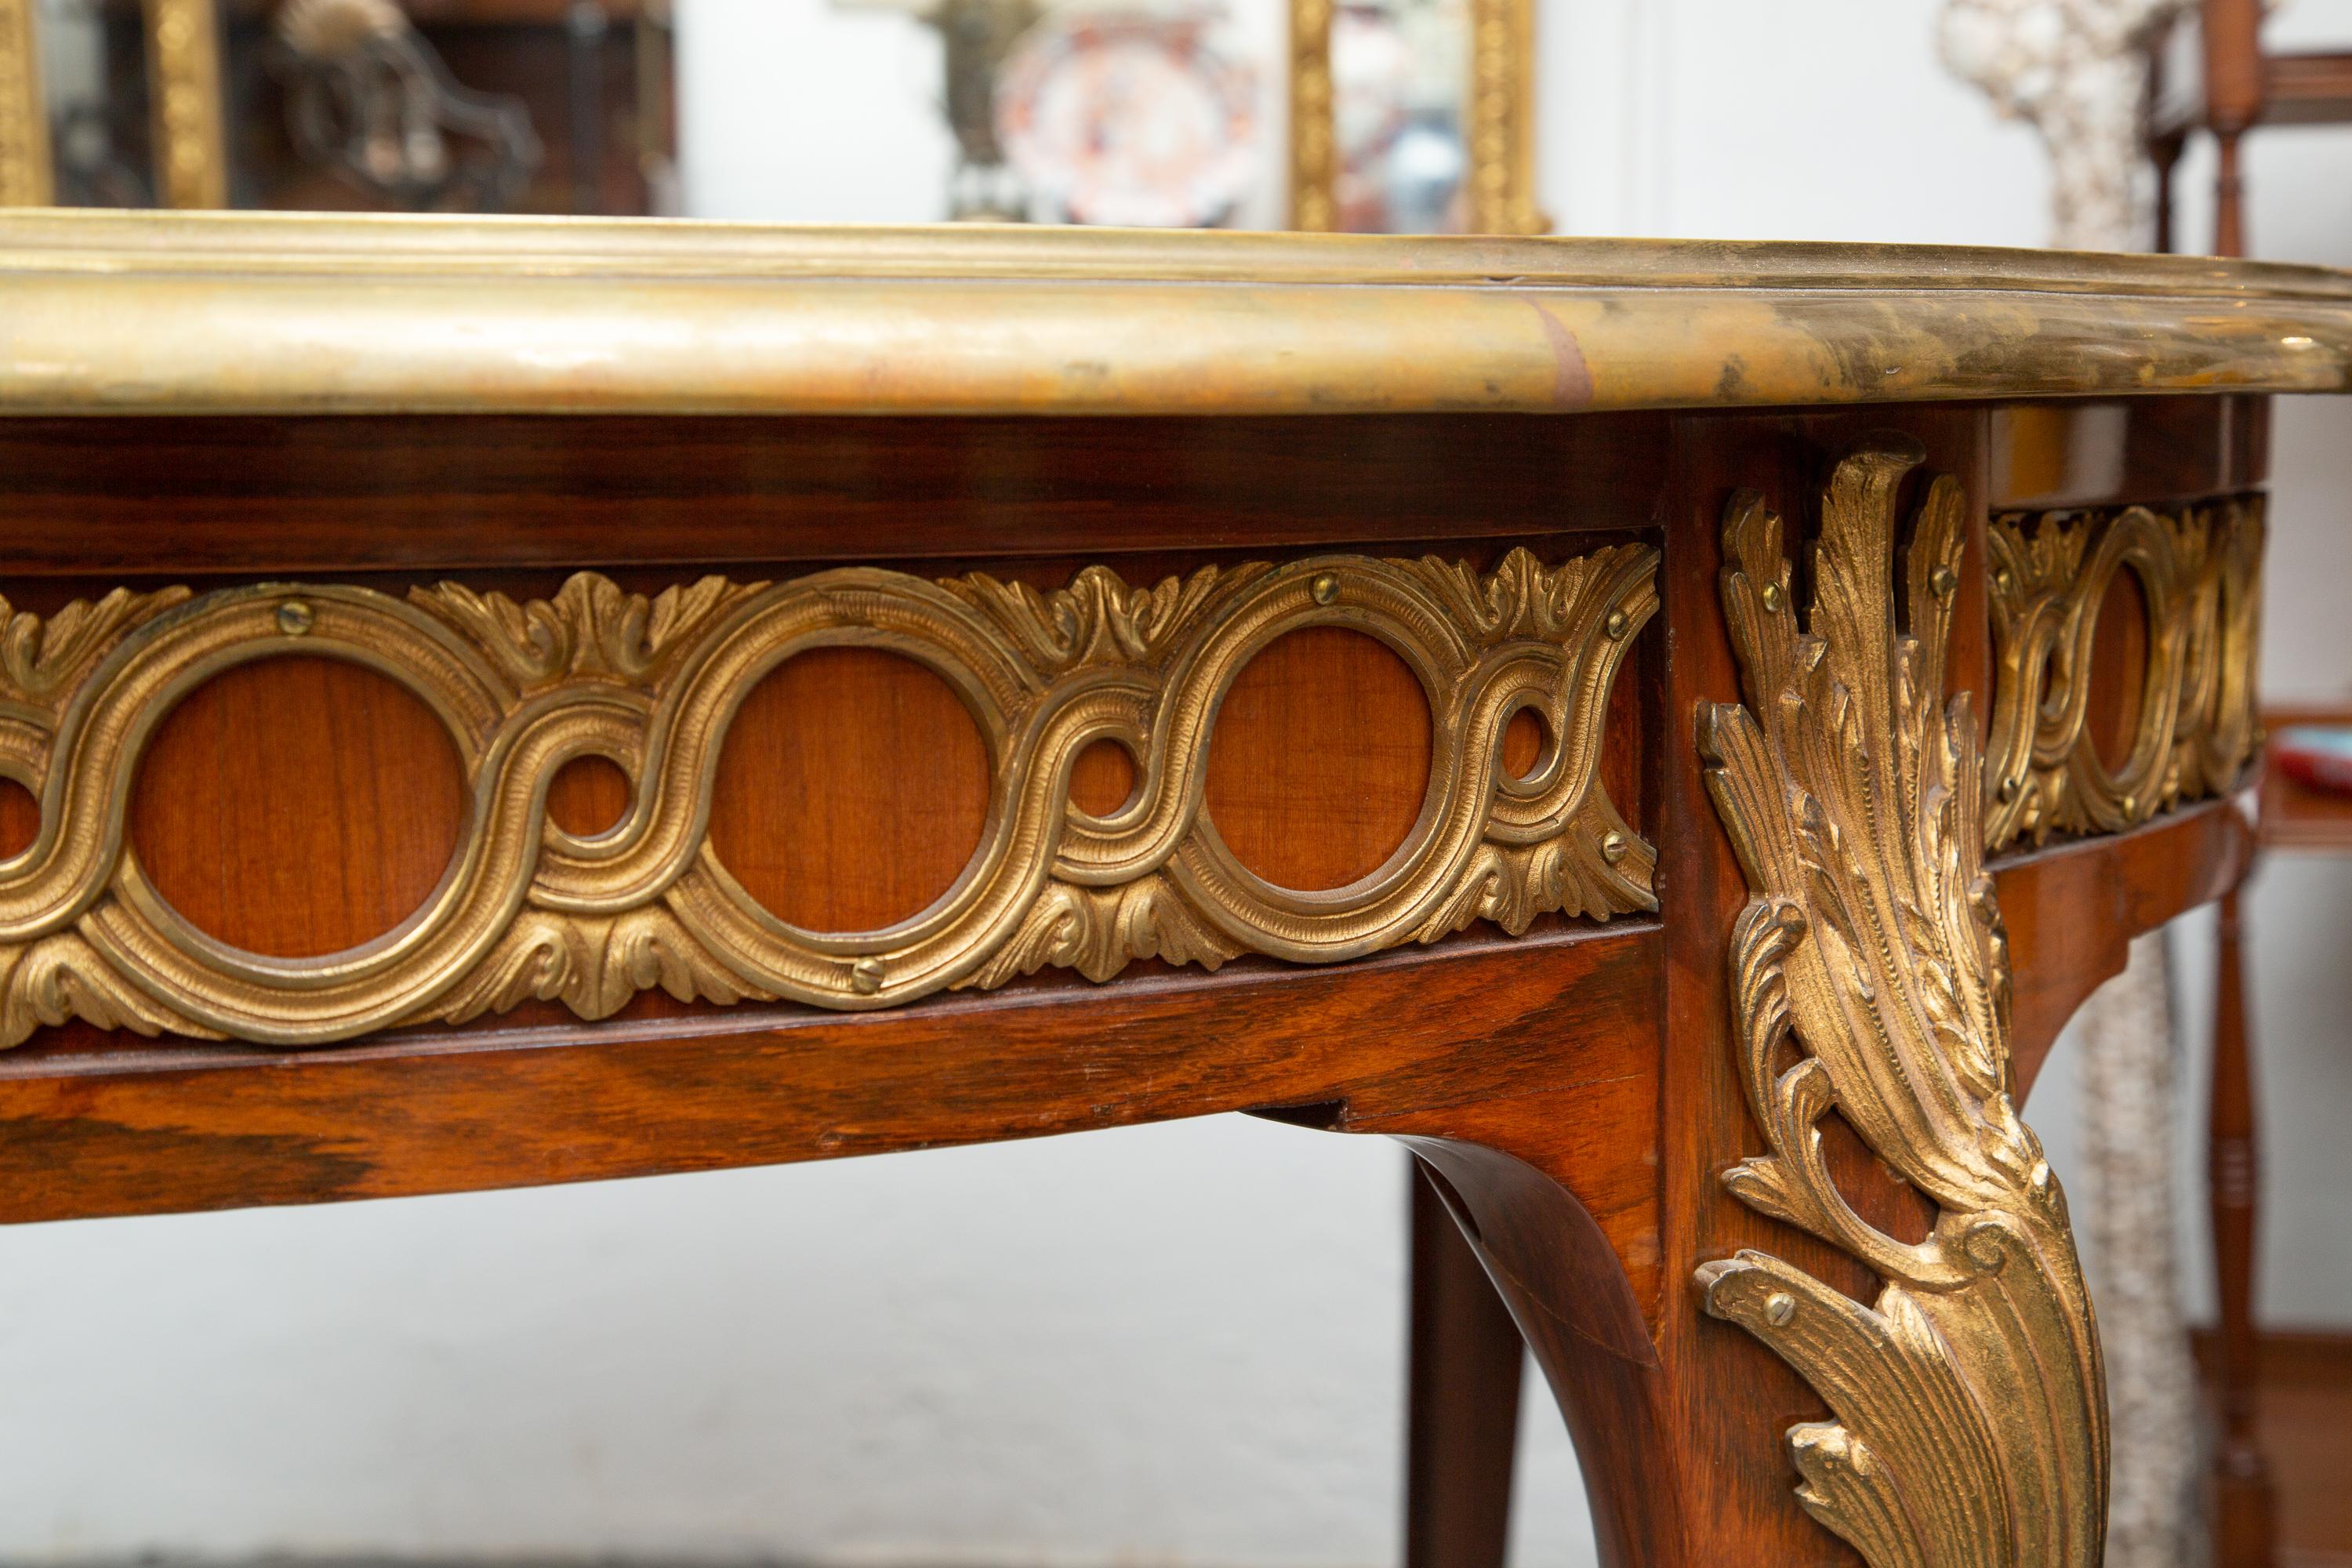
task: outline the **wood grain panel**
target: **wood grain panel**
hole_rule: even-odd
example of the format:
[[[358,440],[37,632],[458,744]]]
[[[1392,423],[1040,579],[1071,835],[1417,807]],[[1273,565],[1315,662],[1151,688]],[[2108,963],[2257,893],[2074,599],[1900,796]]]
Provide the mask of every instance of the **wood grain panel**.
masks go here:
[[[236,667],[195,688],[158,725],[138,771],[127,818],[130,841],[154,890],[199,929],[233,946],[278,957],[315,956],[349,949],[392,930],[424,903],[449,864],[462,833],[467,809],[462,766],[446,727],[420,700],[389,678],[341,659],[279,656]]]
[[[1507,776],[1524,780],[1535,772],[1557,739],[1540,715],[1533,709],[1523,709],[1513,715],[1505,727],[1500,764]]]
[[[814,648],[787,660],[748,694],[729,729],[713,783],[709,836],[719,859],[755,900],[785,921],[818,931],[878,931],[919,912],[951,887],[979,845],[989,805],[990,763],[985,743],[967,708],[943,679],[913,659],[866,647]]]
[[[1276,639],[1244,668],[1228,689],[1211,741],[1206,782],[1207,811],[1220,836],[1244,865],[1277,886],[1309,891],[1342,887],[1372,873],[1406,840],[1426,795],[1433,748],[1427,693],[1404,660],[1374,637],[1342,627],[1309,627]]]
[[[1120,808],[1132,797],[1139,775],[1134,758],[1119,742],[1106,737],[1087,744],[1073,761],[1069,797],[1081,809],[1096,816],[1107,816]]]
[[[2112,772],[2120,772],[2127,763],[2139,723],[2147,679],[2149,642],[2147,596],[2136,573],[2126,569],[2115,573],[2098,609],[2090,668],[2091,683],[2085,717],[2086,732],[2097,757]]]
[[[608,758],[592,754],[576,757],[558,770],[548,784],[547,809],[549,819],[564,831],[582,838],[594,837],[610,830],[624,819],[634,799],[634,786],[621,765]]]
[[[0,419],[0,489],[10,574],[298,575],[372,568],[468,574],[482,569],[1034,555],[1104,557],[1132,550],[1270,551],[1385,540],[1488,539],[1649,527],[1667,452],[1662,416],[1640,415],[1129,419],[632,417],[625,416]]]
[[[1654,800],[1659,786],[1657,744],[1651,739],[1657,718],[1657,674],[1664,661],[1654,650],[1657,645],[1645,637],[1630,648],[1610,697],[1605,721],[1604,742],[1597,776],[1629,826],[1655,843]],[[1507,760],[1512,742],[1506,733]]]
[[[1547,1085],[1578,1150],[1564,1173],[1649,1289],[1655,1281],[1654,1180],[1657,926],[1621,921],[1601,931],[1557,926],[1519,940],[1487,935],[1316,971],[1243,959],[1214,974],[1160,975],[1085,990],[1029,986],[853,1017],[780,1005],[668,1019],[457,1034],[428,1030],[288,1057],[251,1048],[131,1042],[93,1053],[37,1043],[0,1056],[0,1224],[85,1215],[176,1212],[555,1183],[803,1160],[1106,1127],[1256,1107],[1313,1106],[1316,1124],[1349,1129],[1406,1111],[1470,1105]]]
[[[2130,832],[2070,840],[2042,849],[1998,858],[1990,865],[2010,942],[2012,973],[2011,1049],[2016,1098],[2023,1102],[2059,1031],[2097,987],[2124,969],[2130,940],[2223,894],[2242,878],[2255,838],[2241,793],[2181,806]]]
[[[39,802],[26,786],[13,779],[0,778],[0,859],[10,858],[21,852],[31,845],[37,834],[40,822]]]

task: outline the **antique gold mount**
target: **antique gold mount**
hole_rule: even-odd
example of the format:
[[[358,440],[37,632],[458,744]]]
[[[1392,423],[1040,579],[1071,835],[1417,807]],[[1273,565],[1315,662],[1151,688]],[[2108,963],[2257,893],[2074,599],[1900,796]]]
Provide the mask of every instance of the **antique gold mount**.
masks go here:
[[[2027,835],[2038,842],[2053,832],[2109,832],[2137,826],[2179,801],[2220,794],[2239,779],[2257,747],[2254,681],[2264,522],[2261,498],[2245,497],[2164,515],[2141,506],[2098,513],[2065,512],[1998,517],[1990,531],[1992,613],[1998,669],[1987,772],[1986,846],[1992,850]],[[2147,656],[2127,755],[2113,771],[2101,760],[2087,724],[2100,607],[2118,573],[2135,574],[2147,608]]]
[[[0,390],[9,414],[546,414],[1327,415],[1772,407],[2216,392],[2339,392],[2352,387],[2352,277],[2320,269],[2180,257],[2082,258],[2042,252],[1670,241],[1127,231],[1034,226],[856,229],[691,223],[268,214],[139,214],[49,209],[0,213],[0,264],[13,355]]]
[[[1548,910],[1598,916],[1652,908],[1653,850],[1618,816],[1597,775],[1608,695],[1630,640],[1656,608],[1654,549],[1622,544],[1550,566],[1521,549],[1485,574],[1462,563],[1336,555],[1202,570],[1140,589],[1097,565],[1051,594],[978,574],[936,582],[875,568],[845,568],[772,584],[708,577],[645,598],[583,573],[550,600],[522,603],[447,584],[399,599],[355,587],[269,584],[208,594],[117,592],[50,616],[8,616],[0,637],[0,771],[37,794],[43,823],[32,847],[0,867],[0,1045],[63,1020],[304,1047],[419,1019],[459,1021],[538,996],[599,1018],[656,984],[680,999],[785,998],[831,1008],[886,1007],[951,986],[992,986],[1052,963],[1104,980],[1138,956],[1213,966],[1244,952],[1318,963],[1444,935],[1483,917],[1517,933]],[[415,691],[447,724],[467,774],[470,813],[451,868],[422,910],[383,939],[324,959],[278,960],[226,946],[193,927],[150,889],[125,836],[124,805],[148,735],[181,696],[233,665],[290,652],[352,659]],[[796,652],[827,644],[878,647],[924,663],[961,694],[989,747],[992,795],[980,847],[955,886],[921,914],[878,932],[821,934],[785,924],[743,892],[707,843],[711,784],[730,721],[751,688]],[[1434,759],[1419,822],[1386,865],[1348,888],[1304,893],[1264,881],[1224,847],[1202,802],[1219,700],[1244,665],[1276,637],[1310,625],[1350,627],[1383,640],[1416,672],[1432,702]],[[557,769],[586,753],[614,759],[635,783],[633,805],[612,831],[583,840],[546,820],[545,790]],[[1111,816],[1092,816],[1068,798],[1073,759],[1107,738],[1137,759],[1138,790]],[[1555,743],[1526,777],[1501,769],[1504,728],[1524,708],[1542,715]]]
[[[1748,702],[1704,707],[1699,730],[1710,788],[1755,896],[1737,920],[1730,956],[1739,1075],[1769,1151],[1724,1173],[1727,1187],[1754,1209],[1817,1235],[1867,1265],[1885,1284],[1869,1307],[1774,1256],[1749,1250],[1699,1268],[1707,1310],[1746,1329],[1793,1365],[1836,1416],[1790,1430],[1801,1504],[1878,1568],[2090,1568],[2099,1562],[2106,1509],[2107,1413],[2098,1340],[2060,1186],[2010,1099],[2007,950],[1984,860],[1986,773],[1969,695],[1945,702],[1945,660],[1968,526],[1963,491],[1948,475],[1928,481],[1901,573],[1908,633],[1898,632],[1892,583],[1901,484],[1924,454],[1891,442],[1848,457],[1826,486],[1809,625],[1798,627],[1781,520],[1751,493],[1734,499],[1725,523],[1721,594]],[[1826,1166],[1819,1124],[1834,1111],[1940,1212],[1930,1236],[1916,1245],[1885,1234],[1849,1206]]]

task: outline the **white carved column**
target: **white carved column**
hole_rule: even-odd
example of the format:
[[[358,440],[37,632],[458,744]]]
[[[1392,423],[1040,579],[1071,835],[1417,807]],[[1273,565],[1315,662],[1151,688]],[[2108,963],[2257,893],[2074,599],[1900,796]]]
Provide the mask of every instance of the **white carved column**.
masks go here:
[[[2179,1298],[2173,1180],[2177,1038],[2172,1018],[2171,968],[2166,933],[2158,931],[2135,941],[2128,969],[2095,994],[2077,1019],[2084,1162],[2075,1183],[2084,1194],[2076,1214],[2107,1359],[2113,1443],[2108,1568],[2170,1568],[2205,1559],[2206,1531],[2197,1528],[2196,1377]]]
[[[2151,239],[2151,173],[2142,143],[2147,42],[2192,0],[1947,0],[1938,23],[1941,53],[1949,68],[1985,90],[2002,116],[2025,120],[2040,133],[2052,163],[2052,239],[2057,248],[2114,251],[2145,249]]]

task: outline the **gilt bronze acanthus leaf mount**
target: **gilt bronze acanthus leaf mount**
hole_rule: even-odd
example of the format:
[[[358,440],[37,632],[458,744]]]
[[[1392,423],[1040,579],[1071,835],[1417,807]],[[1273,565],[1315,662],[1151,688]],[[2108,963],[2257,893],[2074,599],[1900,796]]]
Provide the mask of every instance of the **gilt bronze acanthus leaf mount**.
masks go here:
[[[1779,1258],[1753,1249],[1699,1269],[1707,1310],[1747,1329],[1799,1371],[1835,1415],[1790,1431],[1801,1504],[1877,1568],[2091,1568],[2099,1561],[2105,1512],[2106,1415],[2099,1343],[2060,1187],[2010,1097],[2006,949],[1984,857],[1985,768],[1969,696],[1945,700],[1945,660],[1967,531],[1964,494],[1948,476],[1928,479],[1901,573],[1907,632],[1898,631],[1894,584],[1901,485],[1925,455],[1890,441],[1841,461],[1824,490],[1811,617],[1798,626],[1780,519],[1752,493],[1734,500],[1724,525],[1721,596],[1748,700],[1701,710],[1707,782],[1753,892],[1732,933],[1730,965],[1738,1074],[1769,1150],[1724,1173],[1725,1185],[1753,1209],[1818,1236],[1866,1265],[1885,1283],[1867,1306]],[[1833,1111],[1940,1213],[1930,1235],[1915,1244],[1885,1233],[1847,1203],[1827,1168],[1819,1124]]]

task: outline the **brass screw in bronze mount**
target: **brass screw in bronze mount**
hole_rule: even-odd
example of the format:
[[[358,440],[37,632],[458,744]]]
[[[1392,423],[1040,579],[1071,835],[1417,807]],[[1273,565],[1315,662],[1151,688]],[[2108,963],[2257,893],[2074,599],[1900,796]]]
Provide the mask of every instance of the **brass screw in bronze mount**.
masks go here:
[[[1797,1302],[1791,1294],[1785,1292],[1774,1292],[1766,1299],[1764,1314],[1768,1321],[1775,1327],[1785,1327],[1792,1321],[1796,1311]]]
[[[1958,581],[1958,574],[1948,565],[1936,567],[1931,574],[1929,584],[1933,595],[1939,599],[1950,597],[1957,588]]]
[[[882,960],[877,957],[869,956],[858,960],[851,968],[851,981],[854,989],[860,994],[870,995],[877,994],[882,987],[886,973],[886,967]]]
[[[309,604],[296,599],[281,603],[277,611],[276,617],[278,627],[288,637],[299,637],[308,634],[315,625],[315,613]]]
[[[1781,607],[1784,595],[1780,584],[1776,582],[1764,584],[1760,597],[1763,609],[1769,614],[1778,614]]]
[[[1623,610],[1612,610],[1606,618],[1604,625],[1604,632],[1612,640],[1622,640],[1630,628],[1630,619]]]
[[[1339,583],[1335,574],[1324,573],[1317,575],[1311,580],[1310,588],[1311,595],[1317,604],[1328,606],[1335,602],[1339,595]]]
[[[1600,842],[1601,853],[1605,862],[1614,865],[1623,861],[1630,848],[1630,844],[1623,833],[1612,829],[1604,835]]]

